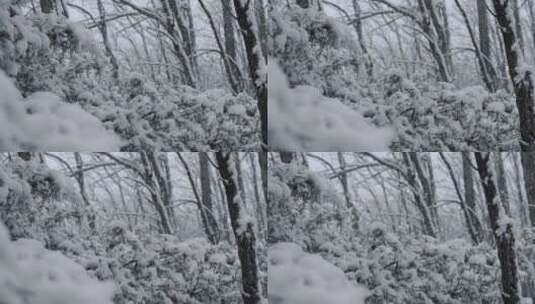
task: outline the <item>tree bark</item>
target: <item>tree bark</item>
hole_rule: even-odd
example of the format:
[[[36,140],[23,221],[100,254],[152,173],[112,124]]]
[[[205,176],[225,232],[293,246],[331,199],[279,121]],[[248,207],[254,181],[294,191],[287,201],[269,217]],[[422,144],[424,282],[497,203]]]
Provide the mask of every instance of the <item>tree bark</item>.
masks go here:
[[[480,48],[484,71],[481,72],[487,74],[489,79],[489,84],[488,86],[489,90],[494,91],[497,89],[497,82],[496,75],[491,59],[491,45],[490,36],[488,15],[487,10],[487,6],[484,0],[477,0],[478,23],[479,37],[479,48]]]
[[[502,297],[504,304],[520,304],[520,297],[518,266],[514,233],[511,219],[507,220],[503,208],[500,208],[497,191],[489,161],[490,157],[489,153],[474,152],[481,183],[483,189],[489,215],[491,227],[495,238],[501,270]]]
[[[164,203],[162,199],[162,193],[159,188],[159,185],[157,181],[155,175],[154,168],[151,164],[150,158],[147,154],[147,152],[140,152],[141,161],[143,168],[143,179],[145,183],[148,187],[150,194],[151,200],[160,218],[161,229],[162,233],[171,234],[172,230],[169,220],[169,217]]]
[[[438,231],[438,213],[436,207],[436,202],[433,193],[431,181],[429,177],[425,173],[421,164],[420,159],[417,152],[409,152],[409,157],[413,165],[416,172],[416,177],[418,178],[419,182],[423,191],[424,197],[424,201],[431,218],[435,233],[439,232]]]
[[[258,225],[259,237],[265,236],[265,212],[262,201],[260,197],[260,193],[259,189],[257,173],[257,163],[255,159],[254,153],[250,153],[249,156],[253,185],[256,204],[256,213],[258,221]]]
[[[264,0],[255,0],[255,10],[258,22],[259,36],[260,44],[262,49],[262,53],[264,56],[264,60],[267,61],[268,47],[267,48],[268,31],[267,18],[266,16]]]
[[[267,152],[258,152],[258,159],[260,170],[261,179],[263,196],[267,206],[269,205],[268,198],[268,187],[268,165]]]
[[[180,152],[177,152],[177,155],[185,170],[196,201],[199,212],[204,230],[207,237],[211,242],[215,237],[213,233],[214,232],[210,224],[208,216],[208,211],[203,204],[203,200],[198,192],[196,183],[188,164],[183,157]]]
[[[203,0],[198,0],[200,5],[202,9],[205,13],[209,21],[210,26],[214,35],[215,40],[220,52],[223,63],[224,68],[232,91],[236,94],[240,92],[235,76],[239,74],[239,69],[237,74],[236,69],[234,65],[231,65],[229,58],[231,56],[227,56],[225,48],[224,48],[214,21],[211,14],[205,4]],[[224,12],[228,10],[228,8],[224,8],[229,5],[222,4],[225,6],[223,8]],[[224,25],[226,25],[226,20],[228,17],[224,15]],[[225,36],[229,35],[228,34],[225,27]],[[232,34],[233,36],[233,29]]]
[[[234,162],[235,166],[236,178],[238,185],[240,198],[243,203],[247,203],[247,199],[245,190],[245,186],[242,174],[241,162],[240,160],[239,153],[235,153],[234,156]]]
[[[441,82],[442,81],[447,82],[451,82],[449,63],[447,58],[450,52],[449,47],[447,44],[444,29],[436,13],[434,4],[432,0],[417,0],[421,19],[417,20],[417,21],[424,32],[428,41],[432,56],[433,56],[437,64]]]
[[[462,166],[463,170],[464,192],[464,200],[466,204],[467,208],[468,215],[470,222],[473,226],[476,244],[480,243],[483,239],[483,233],[481,223],[477,214],[476,209],[476,198],[475,194],[472,167],[470,159],[470,154],[467,152],[462,152]]]
[[[525,56],[525,44],[522,29],[520,12],[519,1],[517,0],[512,0],[513,9],[513,13],[515,26],[515,33],[518,38],[518,46],[523,56]]]
[[[191,63],[189,52],[189,50],[182,45],[182,39],[178,39],[180,38],[175,26],[173,19],[174,14],[167,0],[161,0],[162,5],[162,9],[165,16],[164,27],[169,35],[173,38],[171,42],[172,43],[175,54],[181,63],[184,71],[184,75],[185,83],[193,88],[197,88],[197,81],[194,73],[194,69]],[[174,0],[168,0],[172,3],[174,3]],[[190,34],[186,31],[188,38]]]
[[[521,160],[524,178],[524,185],[526,192],[527,203],[529,216],[529,219],[531,226],[535,226],[535,152],[521,152]]]
[[[509,195],[507,182],[506,178],[505,173],[504,163],[502,157],[501,152],[494,152],[495,162],[495,167],[497,178],[497,188],[498,186],[500,200],[504,208],[507,215],[511,217],[511,210],[509,200]]]
[[[531,35],[533,46],[532,46],[534,51],[535,49],[535,14],[533,6],[533,1],[527,1],[529,15],[530,17],[530,27]],[[532,55],[534,56],[533,59],[535,62],[535,53]]]
[[[81,156],[79,152],[74,152],[74,156],[76,164],[76,172],[75,177],[77,182],[80,189],[80,194],[85,205],[88,209],[89,214],[87,215],[88,223],[89,227],[92,232],[96,232],[96,216],[91,204],[88,199],[86,190],[85,185],[85,181],[83,167],[83,162]]]
[[[480,0],[477,2],[479,29],[479,44],[476,40],[476,37],[471,25],[470,20],[466,12],[463,8],[459,0],[454,0],[465,22],[471,40],[475,50],[476,56],[481,73],[483,81],[490,92],[495,92],[497,81],[492,64],[490,61],[490,40],[487,16],[485,3]]]
[[[343,152],[337,152],[337,155],[341,172],[343,172],[339,176],[343,191],[346,205],[346,208],[350,211],[352,216],[351,221],[351,226],[354,231],[359,231],[359,223],[360,217],[356,209],[351,200],[351,195],[349,189],[347,172],[346,171],[346,162],[344,157]]]
[[[532,71],[519,69],[520,67],[521,55],[516,44],[518,43],[513,26],[513,21],[507,11],[512,7],[506,7],[512,3],[508,1],[493,0],[497,20],[500,26],[505,48],[509,70],[509,74],[514,86],[514,90],[516,97],[516,103],[519,114],[521,139],[520,143],[524,176],[529,209],[529,213],[531,224],[534,225],[535,221],[535,171],[533,167],[535,163],[535,119],[533,78]]]
[[[108,37],[108,32],[106,20],[106,14],[104,6],[102,0],[98,0],[97,3],[99,13],[100,21],[99,29],[101,33],[102,38],[106,53],[110,60],[112,67],[112,77],[117,80],[119,77],[119,65],[117,60],[111,48]]]
[[[259,304],[261,301],[261,295],[259,283],[256,247],[256,240],[253,223],[247,219],[244,208],[238,194],[238,187],[233,170],[232,157],[231,153],[220,152],[216,152],[216,159],[220,175],[223,181],[232,227],[237,244],[238,256],[241,264],[242,298],[245,304]]]
[[[413,165],[409,157],[409,153],[402,153],[403,159],[406,169],[405,173],[405,177],[411,188],[416,206],[422,215],[423,217],[423,230],[424,234],[434,237],[438,236],[437,235],[435,230],[434,223],[431,213],[422,196],[422,190],[416,178],[416,174],[414,171]]]
[[[233,74],[228,77],[232,77],[234,84],[235,88],[235,92],[239,92],[243,90],[242,78],[237,59],[237,49],[236,44],[234,23],[232,11],[232,3],[227,0],[221,0],[221,4],[223,9],[223,19],[224,39],[225,51],[229,65],[229,69],[231,74]]]
[[[177,0],[164,0],[167,1],[168,7],[174,19],[174,23],[175,23],[180,34],[181,40],[185,54],[188,60],[192,70],[191,72],[196,76],[196,60],[194,55],[195,49],[195,32],[193,29],[192,18],[191,5],[189,0],[183,1],[179,1],[182,6],[178,7]]]
[[[358,0],[352,0],[355,17],[355,22],[353,22],[353,26],[357,34],[359,45],[363,54],[365,58],[365,66],[368,79],[373,79],[373,62],[371,56],[368,51],[366,44],[364,40],[364,36],[362,27],[361,10]]]
[[[216,219],[215,219],[212,201],[212,190],[211,186],[209,157],[206,152],[199,152],[200,176],[201,189],[202,199],[202,207],[205,217],[206,223],[208,227],[207,232],[207,236],[209,240],[212,244],[217,244],[220,240],[220,235],[219,230]]]
[[[511,1],[504,2],[500,0],[493,0],[496,15],[501,31],[508,63],[510,80],[512,80],[516,97],[516,102],[519,114],[521,139],[520,145],[522,151],[526,152],[531,151],[535,151],[535,123],[534,102],[533,76],[531,71],[520,69],[521,55],[516,44],[518,43],[513,26],[514,20],[511,20],[507,10],[511,8],[506,5],[510,5]]]
[[[442,152],[439,153],[439,154],[447,168],[449,174],[453,184],[461,206],[466,223],[468,232],[473,244],[476,245],[481,242],[481,236],[480,232],[476,229],[476,225],[474,222],[473,214],[474,210],[468,207],[467,200],[471,200],[471,204],[474,204],[473,199],[474,199],[473,184],[472,178],[471,171],[466,172],[465,169],[471,170],[470,167],[466,168],[464,153],[463,154],[463,172],[465,191],[465,196],[464,198],[461,192],[460,187],[452,167],[451,165]],[[476,217],[475,221],[479,223]]]
[[[515,186],[517,194],[520,212],[522,227],[530,226],[529,215],[528,207],[525,201],[523,193],[524,187],[522,183],[523,177],[522,179],[520,164],[519,166],[520,158],[519,153],[514,152],[512,155],[515,174]]]
[[[256,93],[257,105],[260,115],[262,150],[267,151],[268,138],[267,135],[267,98],[268,94],[267,89],[267,77],[265,69],[265,64],[258,38],[258,29],[255,23],[254,12],[251,1],[234,0],[236,15],[241,31],[246,50],[249,68],[249,73]]]

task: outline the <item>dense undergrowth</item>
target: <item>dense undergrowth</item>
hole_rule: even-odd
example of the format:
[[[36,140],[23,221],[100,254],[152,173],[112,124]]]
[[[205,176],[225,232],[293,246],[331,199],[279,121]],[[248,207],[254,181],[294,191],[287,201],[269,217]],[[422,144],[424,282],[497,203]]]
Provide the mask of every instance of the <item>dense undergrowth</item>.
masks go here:
[[[1,90],[12,90],[10,82],[16,86],[16,93],[3,97],[2,104],[16,103],[25,104],[18,96],[26,97],[37,92],[48,92],[52,94],[38,95],[39,102],[46,103],[54,99],[57,108],[65,103],[75,105],[86,116],[96,117],[101,124],[93,123],[106,129],[110,138],[114,136],[113,145],[103,145],[96,142],[89,148],[77,149],[88,150],[127,151],[153,149],[165,151],[222,149],[243,150],[256,150],[258,143],[258,115],[253,98],[245,93],[235,96],[224,89],[197,90],[180,84],[179,78],[169,79],[162,74],[143,75],[124,69],[116,79],[103,49],[98,48],[92,34],[80,24],[52,14],[27,14],[11,0],[0,0],[0,44],[2,48],[0,55],[0,68],[10,79],[0,75]],[[48,127],[48,137],[55,138],[49,134],[69,134],[69,138],[82,137],[88,139],[101,137],[101,134],[77,134],[76,121],[69,124],[52,115],[49,119],[57,122],[58,126]],[[11,148],[29,146],[33,149],[48,150],[33,142],[30,135],[27,142],[1,145]],[[2,109],[1,113],[9,113],[9,109]]]
[[[203,238],[182,239],[175,235],[161,234],[142,223],[131,228],[119,220],[106,220],[98,210],[84,205],[79,194],[67,177],[34,159],[30,162],[16,158],[0,166],[0,219],[6,226],[0,225],[0,264],[9,266],[0,268],[0,298],[9,299],[10,304],[29,303],[41,304],[60,303],[106,303],[127,304],[136,303],[223,304],[239,303],[241,299],[240,267],[235,246],[225,242],[213,245]],[[261,281],[265,288],[265,257],[259,256]],[[92,228],[91,221],[96,221],[97,228]]]
[[[498,147],[502,150],[517,148],[515,143],[518,136],[518,118],[513,95],[503,90],[493,93],[488,92],[482,85],[462,85],[437,81],[431,70],[393,64],[376,65],[372,74],[368,69],[369,55],[363,53],[358,47],[354,29],[314,8],[303,9],[292,4],[290,8],[279,2],[270,15],[270,55],[276,60],[287,77],[289,86],[302,91],[319,91],[331,104],[343,104],[346,113],[352,111],[365,117],[364,121],[378,127],[391,129],[395,135],[390,141],[390,149],[397,151],[458,151],[473,150],[484,151]],[[362,137],[369,132],[353,126],[348,126],[349,130],[357,134],[352,137],[353,142],[362,142]],[[329,109],[312,100],[309,105],[317,108],[318,112],[336,112],[334,105]],[[317,124],[320,120],[310,115],[310,124]],[[314,137],[317,132],[313,129],[307,136]],[[280,88],[272,87],[272,91],[275,95]],[[274,120],[280,113],[272,111]],[[301,99],[311,98],[302,93]],[[329,123],[338,131],[336,123]],[[288,104],[299,98],[288,99]],[[304,123],[302,129],[311,129]],[[351,140],[344,137],[346,143]],[[369,151],[377,151],[370,147]]]
[[[369,291],[365,303],[370,304],[399,303],[416,304],[439,303],[455,304],[470,303],[502,303],[500,288],[500,265],[490,233],[480,245],[474,245],[464,239],[438,239],[423,235],[415,227],[412,233],[407,233],[404,226],[397,227],[398,231],[394,231],[385,224],[366,217],[364,210],[361,214],[362,218],[357,227],[348,208],[329,182],[300,164],[273,164],[270,168],[269,196],[272,203],[268,241],[271,248],[278,248],[276,244],[290,242],[307,253],[318,255],[341,270],[354,286],[363,286]],[[523,296],[530,299],[534,296],[526,293],[533,287],[535,246],[533,230],[516,227],[516,233],[521,285],[526,292]],[[318,283],[320,289],[328,285]]]

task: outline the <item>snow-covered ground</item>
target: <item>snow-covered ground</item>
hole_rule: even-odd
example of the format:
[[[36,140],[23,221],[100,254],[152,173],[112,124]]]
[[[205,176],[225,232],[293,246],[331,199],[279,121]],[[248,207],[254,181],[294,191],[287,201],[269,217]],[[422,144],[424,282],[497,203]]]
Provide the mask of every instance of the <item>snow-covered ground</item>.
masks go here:
[[[298,245],[291,243],[279,243],[269,247],[268,284],[268,294],[269,302],[273,304],[323,304],[327,303],[336,304],[364,304],[364,300],[368,293],[364,288],[355,286],[347,280],[344,273],[340,269],[326,261],[318,255],[309,254],[304,252]]]

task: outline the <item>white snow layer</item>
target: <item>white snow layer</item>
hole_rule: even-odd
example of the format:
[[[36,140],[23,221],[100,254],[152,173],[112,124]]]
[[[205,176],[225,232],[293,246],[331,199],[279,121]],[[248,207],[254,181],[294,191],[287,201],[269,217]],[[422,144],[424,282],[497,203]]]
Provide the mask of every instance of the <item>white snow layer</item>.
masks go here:
[[[303,252],[298,245],[291,243],[279,243],[269,248],[268,287],[268,295],[269,303],[274,304],[364,304],[364,301],[369,292],[363,288],[353,286],[347,279],[342,271],[328,262],[318,255],[314,255]]]
[[[274,149],[297,151],[387,151],[393,135],[392,130],[376,128],[368,124],[360,113],[337,100],[322,96],[318,89],[310,86],[300,86],[293,89],[289,88],[286,77],[280,68],[271,59],[268,68],[269,114],[268,129],[270,146]]]
[[[27,303],[36,304],[112,304],[111,299],[113,292],[113,284],[99,282],[90,278],[81,265],[75,263],[60,253],[47,250],[37,240],[23,239],[11,242],[3,225],[0,222],[0,303],[7,304],[23,304]]]
[[[116,151],[120,145],[119,140],[116,136],[106,130],[98,119],[83,110],[79,105],[65,103],[57,96],[48,92],[37,92],[24,99],[6,75],[0,70],[0,150],[21,150],[26,151],[31,150],[54,151]]]

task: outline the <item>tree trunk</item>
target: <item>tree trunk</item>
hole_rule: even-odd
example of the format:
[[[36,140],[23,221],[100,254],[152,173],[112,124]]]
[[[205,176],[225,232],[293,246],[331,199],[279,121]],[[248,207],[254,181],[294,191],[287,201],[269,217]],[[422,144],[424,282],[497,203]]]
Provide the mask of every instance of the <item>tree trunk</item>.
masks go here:
[[[529,214],[528,207],[524,199],[523,190],[524,192],[524,187],[522,183],[521,169],[519,163],[520,156],[519,153],[513,153],[512,155],[515,174],[515,186],[518,199],[520,214],[521,222],[523,227],[530,226],[530,223],[528,215]]]
[[[462,152],[462,166],[463,170],[464,192],[464,200],[467,208],[468,216],[470,222],[473,227],[474,231],[474,239],[476,244],[480,243],[483,239],[483,234],[481,224],[476,211],[477,210],[476,201],[471,161],[470,160],[470,154],[467,152]]]
[[[359,225],[360,217],[356,209],[351,200],[351,195],[349,190],[347,173],[346,171],[346,162],[344,157],[343,152],[337,152],[337,155],[341,172],[343,172],[339,176],[343,191],[346,205],[346,207],[351,213],[351,226],[354,231],[359,231]]]
[[[177,152],[177,155],[185,170],[191,187],[192,189],[199,212],[203,228],[207,237],[210,241],[215,239],[213,227],[211,226],[210,221],[208,216],[209,210],[206,209],[203,204],[203,200],[198,192],[196,183],[188,164],[183,157],[180,152]]]
[[[208,227],[207,232],[208,230],[207,236],[209,240],[212,244],[217,244],[220,240],[220,235],[219,230],[216,219],[215,219],[212,201],[212,191],[211,186],[209,158],[206,152],[199,152],[200,176],[201,189],[202,199],[202,208],[204,211],[206,223]]]
[[[531,71],[520,69],[520,59],[521,55],[516,44],[518,43],[513,26],[514,20],[511,20],[508,12],[510,1],[505,2],[498,0],[493,0],[496,16],[501,29],[503,39],[509,68],[509,74],[514,86],[516,98],[516,103],[519,114],[521,140],[520,145],[522,152],[522,160],[526,190],[528,201],[530,220],[533,226],[535,222],[535,171],[533,167],[535,163],[535,124],[533,76]]]
[[[526,192],[527,203],[529,216],[529,220],[531,224],[531,226],[535,226],[535,152],[521,152],[521,159],[524,178],[524,185]]]
[[[229,224],[230,223],[228,211],[225,194],[223,187],[223,183],[217,178],[218,173],[214,171],[213,179],[216,183],[219,197],[220,199],[221,205],[218,206],[220,214],[221,214],[222,232],[226,241],[230,244],[234,243],[231,234]]]
[[[535,50],[535,14],[533,6],[533,1],[527,1],[529,15],[530,17],[530,25],[531,35],[533,46],[533,50]],[[535,52],[532,52],[534,57],[532,58],[535,62]]]
[[[264,60],[267,61],[267,57],[268,51],[267,45],[268,33],[267,28],[268,28],[266,15],[265,8],[264,0],[255,0],[255,10],[258,22],[259,36],[260,43],[264,57]]]
[[[478,0],[477,4],[479,28],[479,42],[477,42],[476,37],[471,25],[470,20],[466,12],[463,8],[459,0],[454,0],[465,22],[471,40],[475,50],[476,56],[481,73],[483,81],[490,92],[496,91],[497,83],[496,76],[490,58],[490,40],[487,16],[485,3]]]
[[[148,156],[146,152],[139,152],[143,169],[143,179],[145,183],[149,189],[151,200],[160,218],[161,232],[167,234],[171,234],[172,230],[169,220],[167,210],[162,199],[162,194],[159,188],[158,182],[156,181],[155,172],[153,171],[154,167],[152,166]]]
[[[106,53],[110,60],[112,67],[112,75],[115,80],[119,79],[119,65],[117,60],[111,48],[108,37],[108,33],[106,21],[106,14],[102,0],[98,0],[97,3],[99,13],[100,21],[99,29],[101,33]]]
[[[361,13],[361,9],[358,0],[353,0],[353,6],[355,17],[355,22],[353,22],[353,25],[357,34],[359,45],[363,54],[365,58],[365,66],[368,79],[373,79],[373,62],[371,56],[368,51],[366,44],[364,40],[364,36],[362,26]]]
[[[518,38],[518,46],[523,56],[525,56],[525,44],[522,29],[521,18],[520,14],[519,1],[517,0],[512,0],[513,9],[513,13],[515,26],[515,33]]]
[[[489,161],[490,157],[489,153],[474,152],[480,178],[483,189],[489,215],[491,227],[495,238],[501,269],[502,297],[504,304],[519,304],[520,300],[519,279],[515,240],[513,229],[512,221],[506,218],[503,208],[500,208],[497,191]]]
[[[267,152],[267,145],[268,141],[267,132],[267,98],[268,94],[267,89],[267,77],[265,69],[265,64],[258,38],[258,29],[255,23],[254,12],[251,1],[234,0],[236,15],[241,31],[246,50],[249,68],[249,73],[256,92],[257,106],[259,111],[261,124],[261,130],[262,150]]]
[[[228,208],[230,214],[231,224],[237,244],[238,254],[241,266],[242,294],[242,298],[245,304],[259,304],[261,301],[261,295],[259,283],[256,247],[256,240],[253,222],[247,219],[244,208],[238,194],[238,188],[233,170],[232,157],[231,153],[216,152],[216,158],[218,169],[224,185]]]
[[[74,152],[74,156],[76,164],[76,171],[75,178],[77,182],[80,189],[80,194],[89,214],[87,215],[88,223],[89,227],[92,232],[96,232],[96,215],[88,198],[85,186],[85,181],[83,167],[83,162],[81,156],[79,152]]]
[[[443,40],[441,43],[441,50],[445,57],[449,72],[450,75],[454,75],[454,69],[453,58],[451,50],[451,34],[449,26],[449,21],[447,8],[446,1],[442,0],[439,6],[437,14],[441,17],[437,19],[438,23],[443,32]]]
[[[178,30],[179,31],[185,54],[187,58],[192,69],[192,72],[195,76],[196,72],[196,62],[194,54],[195,42],[194,36],[195,32],[192,27],[192,17],[191,6],[189,0],[183,1],[179,1],[182,6],[178,7],[177,0],[164,0],[168,2],[167,3],[173,17]]]
[[[422,190],[420,185],[416,179],[416,175],[414,171],[413,166],[409,157],[409,153],[402,153],[403,159],[406,169],[405,175],[408,182],[412,189],[411,190],[413,194],[416,206],[422,215],[423,219],[423,230],[424,234],[434,237],[437,237],[432,216],[428,207],[424,201],[422,197]]]
[[[511,217],[511,210],[509,200],[508,186],[505,174],[504,163],[502,157],[501,152],[494,152],[495,162],[495,167],[497,178],[497,188],[498,186],[500,200],[504,208],[507,215]]]
[[[441,81],[447,82],[451,82],[449,63],[447,57],[450,52],[447,42],[446,33],[442,24],[436,12],[433,1],[429,0],[417,0],[420,18],[416,21],[422,29],[425,34],[428,41],[431,53],[437,64],[440,78]]]
[[[491,57],[491,43],[490,38],[489,23],[487,11],[487,6],[484,0],[477,0],[478,23],[479,37],[479,46],[481,54],[483,65],[484,71],[481,72],[488,75],[490,88],[489,86],[490,91],[495,91],[497,87],[497,83],[496,74],[492,64]]]
[[[165,210],[167,217],[168,223],[172,231],[176,227],[176,223],[174,211],[171,206],[172,204],[172,189],[170,179],[170,172],[168,172],[167,154],[161,155],[151,151],[147,151],[146,155],[153,173],[157,187],[156,188],[159,193],[160,200]],[[161,156],[164,159],[160,159]]]
[[[468,232],[473,244],[476,245],[481,242],[481,236],[480,232],[476,229],[476,225],[474,222],[473,214],[470,212],[473,212],[473,206],[468,208],[467,200],[472,200],[471,204],[474,205],[473,198],[474,200],[473,183],[472,178],[471,171],[466,172],[465,170],[471,170],[468,162],[468,167],[466,167],[464,152],[463,153],[463,172],[465,191],[465,197],[463,198],[456,176],[451,165],[442,152],[439,152],[439,154],[446,166],[451,179],[453,184],[461,206],[466,223]],[[476,217],[475,221],[479,223]]]
[[[253,185],[256,204],[256,213],[258,221],[258,225],[259,237],[265,237],[265,213],[262,200],[261,201],[258,182],[257,171],[257,165],[254,154],[250,152],[249,156]]]
[[[185,6],[186,14],[188,20],[187,23],[189,35],[190,52],[189,57],[190,55],[190,59],[194,72],[194,74],[198,75],[199,69],[196,53],[197,43],[196,34],[194,26],[193,13],[191,2],[191,0],[187,0],[183,2]]]
[[[263,196],[267,207],[269,205],[267,192],[268,194],[268,165],[267,152],[258,152],[258,159],[260,170],[261,179]]]
[[[239,153],[235,153],[234,156],[234,162],[235,166],[236,178],[238,185],[240,198],[244,205],[247,201],[246,193],[245,191],[245,187],[242,174],[241,162],[240,160]]]
[[[526,152],[531,151],[535,151],[535,123],[533,83],[533,76],[531,70],[525,70],[520,68],[521,57],[517,44],[518,42],[513,25],[514,20],[510,19],[510,15],[506,12],[512,7],[506,7],[512,2],[506,1],[504,5],[502,0],[493,0],[495,10],[498,22],[500,26],[505,48],[509,70],[509,76],[513,83],[516,97],[516,102],[519,114],[520,122],[521,144],[520,142],[521,150]]]
[[[198,0],[199,3],[202,9],[205,13],[209,21],[210,26],[214,35],[215,40],[220,52],[223,63],[224,69],[228,79],[232,92],[236,94],[240,92],[240,88],[239,88],[235,78],[235,69],[231,63],[219,36],[218,30],[214,21],[211,14],[205,4],[203,0]],[[226,30],[224,35],[227,35]],[[226,19],[224,15],[224,17],[224,22]],[[223,8],[227,11],[228,9]]]
[[[173,38],[171,42],[173,46],[174,51],[181,64],[184,71],[184,79],[186,84],[194,88],[198,87],[197,86],[197,81],[194,73],[194,69],[191,63],[190,58],[188,47],[188,43],[186,43],[186,49],[182,44],[183,39],[179,39],[180,35],[175,28],[175,24],[173,16],[176,16],[173,9],[169,5],[169,3],[174,3],[174,0],[168,0],[172,2],[169,2],[166,0],[161,0],[163,13],[164,13],[165,20],[164,27],[169,35]],[[186,29],[186,36],[189,37],[189,34]],[[184,32],[184,26],[180,27]],[[175,20],[179,20],[177,17]],[[181,37],[184,39],[184,36]]]
[[[436,202],[433,193],[431,181],[429,177],[425,173],[421,164],[420,159],[417,152],[409,152],[409,157],[413,165],[416,172],[416,175],[420,183],[421,187],[423,191],[424,199],[427,209],[430,215],[434,230],[435,234],[438,232],[438,213],[436,207]]]
[[[236,86],[232,89],[234,89],[236,93],[241,92],[243,89],[241,73],[238,63],[237,58],[237,54],[234,23],[232,12],[232,3],[227,0],[221,0],[221,4],[223,9],[223,19],[224,39],[225,51],[227,58],[227,62],[229,62],[229,73],[231,73],[228,78],[232,78],[231,86]]]

